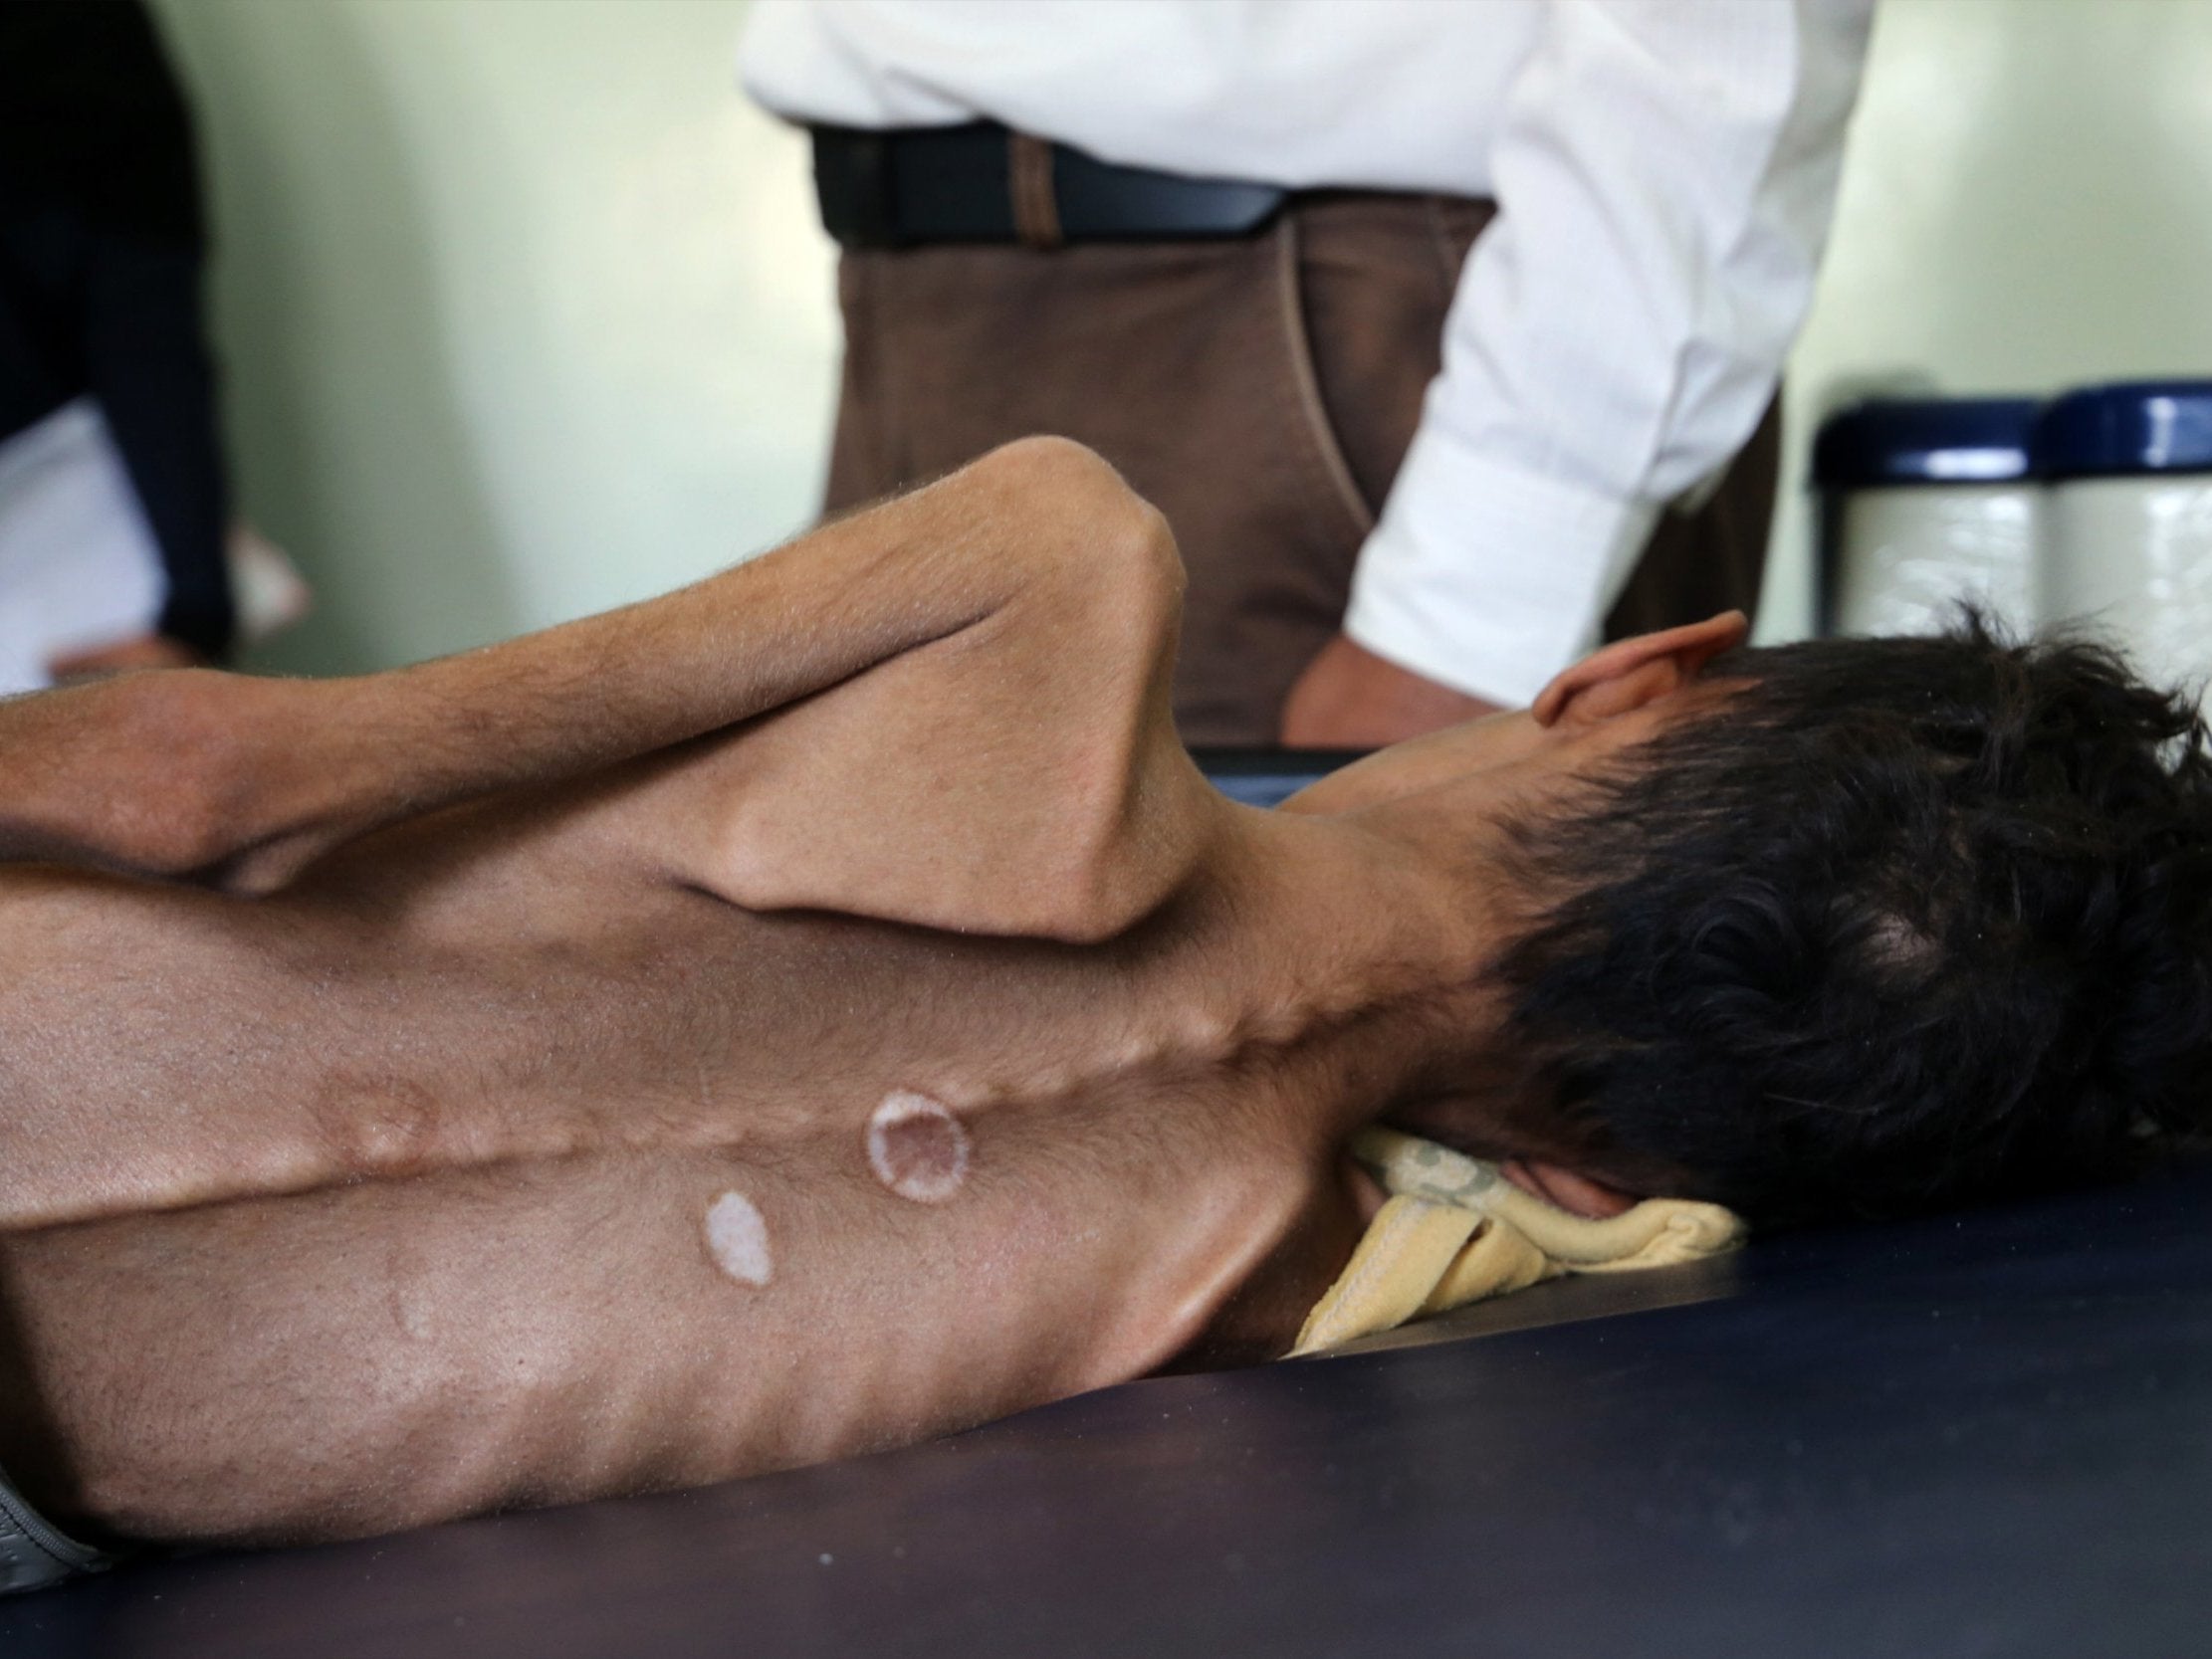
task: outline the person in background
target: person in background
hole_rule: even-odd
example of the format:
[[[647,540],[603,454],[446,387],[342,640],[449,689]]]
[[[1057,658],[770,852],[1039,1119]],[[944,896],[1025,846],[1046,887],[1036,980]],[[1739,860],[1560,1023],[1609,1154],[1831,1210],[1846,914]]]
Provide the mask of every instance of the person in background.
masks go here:
[[[826,506],[838,511],[940,473],[1023,433],[1063,433],[1101,451],[1173,523],[1191,574],[1175,708],[1191,743],[1380,745],[1527,699],[1591,644],[1756,604],[1776,479],[1778,370],[1804,315],[1828,227],[1874,0],[757,0],[743,48],[744,83],[771,111],[813,128],[824,221],[839,241],[846,355]]]
[[[207,238],[188,110],[146,11],[134,0],[37,0],[0,7],[0,694],[87,674],[223,659],[239,626],[232,565],[253,582],[259,621],[275,622],[304,606],[305,591],[280,552],[231,520],[217,426],[215,372],[202,330],[202,274]]]

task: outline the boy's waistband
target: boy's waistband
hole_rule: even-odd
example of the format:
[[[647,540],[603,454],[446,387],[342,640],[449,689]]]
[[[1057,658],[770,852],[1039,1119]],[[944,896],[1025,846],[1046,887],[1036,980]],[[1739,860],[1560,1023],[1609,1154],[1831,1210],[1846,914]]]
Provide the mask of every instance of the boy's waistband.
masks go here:
[[[0,1470],[0,1594],[45,1588],[78,1576],[101,1571],[113,1564],[115,1556],[74,1541],[47,1522],[9,1482],[4,1470]]]

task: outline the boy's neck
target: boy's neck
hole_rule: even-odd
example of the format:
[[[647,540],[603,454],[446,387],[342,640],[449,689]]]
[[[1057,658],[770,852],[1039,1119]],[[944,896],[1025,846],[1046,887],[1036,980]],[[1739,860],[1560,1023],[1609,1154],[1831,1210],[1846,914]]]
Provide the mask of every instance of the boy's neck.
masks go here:
[[[1373,1209],[1373,1194],[1359,1191],[1344,1145],[1354,1131],[1379,1120],[1419,1122],[1448,1100],[1453,1124],[1472,1123],[1481,1141],[1489,1108],[1465,1080],[1480,1073],[1495,1017],[1481,971],[1497,945],[1476,881],[1462,868],[1445,869],[1372,821],[1239,811],[1227,826],[1184,960],[1152,992],[1149,1018],[1189,1021],[1199,1009],[1216,1029],[1238,1031],[1243,1041],[1218,1062],[1251,1088],[1242,1110],[1263,1114],[1263,1134],[1289,1141],[1314,1173],[1308,1201],[1296,1215],[1257,1214],[1221,1241],[1242,1263],[1177,1367],[1208,1366],[1271,1357],[1287,1349],[1307,1312],[1341,1271]]]
[[[1162,1020],[1189,1020],[1195,1009],[1229,1040],[1224,1058],[1246,1067],[1263,1059],[1330,1144],[1437,1087],[1451,1089],[1486,1047],[1497,1020],[1483,971],[1502,938],[1503,915],[1472,860],[1447,868],[1387,826],[1358,815],[1314,817],[1233,809],[1211,867],[1215,884],[1182,961],[1156,990],[1152,1005]]]

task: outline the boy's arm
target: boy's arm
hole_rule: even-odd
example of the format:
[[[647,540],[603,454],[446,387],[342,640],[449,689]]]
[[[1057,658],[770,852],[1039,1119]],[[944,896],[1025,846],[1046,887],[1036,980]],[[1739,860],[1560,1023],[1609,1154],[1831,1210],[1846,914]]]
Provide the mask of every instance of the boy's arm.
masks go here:
[[[1201,809],[1149,813],[1167,832],[1123,835],[1139,801],[1194,801],[1197,778],[1173,737],[1165,703],[1180,577],[1165,525],[1095,455],[1059,440],[1028,440],[997,452],[930,488],[820,528],[787,547],[672,594],[492,647],[376,676],[320,682],[257,679],[199,670],[150,673],[0,704],[0,859],[80,862],[266,893],[335,846],[388,823],[504,789],[553,782],[758,720],[761,725],[674,790],[656,852],[671,874],[750,905],[835,908],[941,926],[1085,937],[1111,933],[1150,907],[1190,864]]]

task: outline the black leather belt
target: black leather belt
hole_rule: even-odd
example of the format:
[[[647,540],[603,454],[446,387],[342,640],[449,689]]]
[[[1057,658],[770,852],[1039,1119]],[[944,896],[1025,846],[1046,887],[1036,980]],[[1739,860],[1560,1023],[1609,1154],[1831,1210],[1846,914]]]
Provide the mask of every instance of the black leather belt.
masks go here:
[[[1076,241],[1217,238],[1245,235],[1266,225],[1290,194],[1284,188],[1242,181],[1204,179],[1105,162],[1073,148],[1020,134],[993,121],[958,126],[881,131],[828,127],[813,128],[816,184],[824,226],[846,248],[896,248],[936,242],[1007,242],[1045,248]]]

